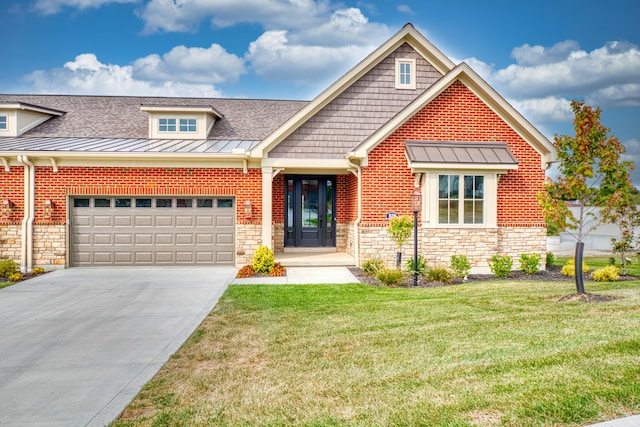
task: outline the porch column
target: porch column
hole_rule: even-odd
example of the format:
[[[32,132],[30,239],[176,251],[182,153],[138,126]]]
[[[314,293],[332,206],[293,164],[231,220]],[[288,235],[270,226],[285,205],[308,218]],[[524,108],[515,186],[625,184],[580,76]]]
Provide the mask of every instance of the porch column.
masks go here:
[[[262,245],[272,249],[272,185],[273,167],[262,167]]]

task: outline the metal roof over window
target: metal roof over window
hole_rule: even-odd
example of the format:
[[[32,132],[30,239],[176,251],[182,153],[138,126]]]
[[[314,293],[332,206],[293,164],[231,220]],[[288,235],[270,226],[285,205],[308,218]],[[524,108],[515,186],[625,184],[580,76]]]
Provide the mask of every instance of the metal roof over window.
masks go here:
[[[405,141],[406,154],[412,169],[489,169],[494,170],[517,169],[518,162],[506,143],[496,142],[465,142],[443,141]]]

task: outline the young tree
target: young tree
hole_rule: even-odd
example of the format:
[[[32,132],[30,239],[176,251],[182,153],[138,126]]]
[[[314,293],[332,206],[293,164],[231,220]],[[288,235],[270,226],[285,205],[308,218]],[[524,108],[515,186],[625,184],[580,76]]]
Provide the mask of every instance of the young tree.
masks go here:
[[[407,216],[396,216],[391,218],[387,231],[392,241],[396,243],[397,249],[396,268],[400,270],[401,264],[401,260],[402,254],[401,249],[404,244],[411,236],[413,225],[411,217]]]
[[[620,228],[620,238],[616,239],[615,237],[611,238],[612,252],[620,254],[621,263],[621,273],[625,275],[627,266],[630,262],[628,255],[632,252],[637,252],[638,245],[640,241],[637,233],[640,228],[640,214],[634,201],[633,200],[626,204],[616,206],[612,211],[610,217],[610,222],[615,223]]]
[[[575,260],[576,272],[575,276],[577,293],[585,294],[582,271],[582,261],[584,250],[584,239],[598,225],[603,222],[611,222],[617,207],[628,204],[631,187],[629,175],[632,166],[630,162],[621,162],[620,157],[626,151],[624,146],[615,136],[609,136],[610,129],[600,123],[600,108],[595,108],[585,105],[583,101],[574,101],[570,102],[574,117],[575,136],[556,136],[553,141],[558,153],[559,174],[556,180],[547,179],[546,193],[542,193],[540,199],[545,216],[552,219],[576,239]],[[573,215],[564,202],[571,201],[578,209],[577,215]]]

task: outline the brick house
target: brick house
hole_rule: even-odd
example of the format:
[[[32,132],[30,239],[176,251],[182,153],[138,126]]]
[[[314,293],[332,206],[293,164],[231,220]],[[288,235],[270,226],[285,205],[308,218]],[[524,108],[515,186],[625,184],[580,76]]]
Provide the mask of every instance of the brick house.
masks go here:
[[[0,95],[0,258],[15,258],[26,272],[39,267],[247,264],[258,245],[265,244],[278,253],[301,251],[332,251],[350,254],[355,264],[379,256],[392,266],[396,251],[386,232],[389,214],[411,215],[409,197],[415,187],[421,190],[422,204],[419,220],[420,252],[432,263],[448,264],[451,254],[467,254],[475,272],[485,272],[492,254],[508,253],[516,260],[521,253],[546,252],[544,220],[537,199],[548,166],[555,156],[552,144],[465,63],[456,65],[409,24],[310,102],[277,100],[37,95]]]

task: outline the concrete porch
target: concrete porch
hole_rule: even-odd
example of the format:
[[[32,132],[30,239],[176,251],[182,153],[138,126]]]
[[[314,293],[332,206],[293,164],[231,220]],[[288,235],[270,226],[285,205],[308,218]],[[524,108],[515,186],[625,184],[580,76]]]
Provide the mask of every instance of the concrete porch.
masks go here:
[[[308,267],[331,266],[339,266],[352,267],[356,265],[355,257],[345,252],[310,252],[306,251],[298,252],[292,252],[288,251],[286,252],[275,253],[275,261],[280,263],[285,267]]]

